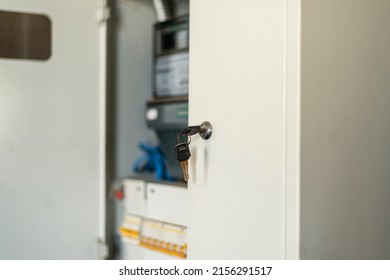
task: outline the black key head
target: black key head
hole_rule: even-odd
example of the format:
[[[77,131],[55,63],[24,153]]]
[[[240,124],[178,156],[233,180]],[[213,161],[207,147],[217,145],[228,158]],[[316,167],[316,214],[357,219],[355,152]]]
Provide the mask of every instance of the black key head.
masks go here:
[[[188,160],[191,156],[191,155],[188,143],[180,143],[176,145],[175,144],[176,159],[180,162]]]

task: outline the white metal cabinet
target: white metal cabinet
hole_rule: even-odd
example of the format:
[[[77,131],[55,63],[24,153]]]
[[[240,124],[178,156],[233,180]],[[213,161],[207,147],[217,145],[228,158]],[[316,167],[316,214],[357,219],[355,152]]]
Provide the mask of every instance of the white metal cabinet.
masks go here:
[[[167,185],[163,184],[149,183],[147,184],[148,190],[148,201],[147,212],[149,218],[167,222],[170,223],[187,226],[188,222],[188,215],[187,188]]]
[[[124,207],[126,212],[142,216],[147,216],[147,212],[146,185],[145,181],[139,180],[133,180],[125,179],[123,183],[125,191],[124,202]]]
[[[285,257],[285,222],[284,218],[286,185],[284,173],[285,163],[285,73],[285,51],[286,1],[282,0],[269,1],[247,0],[243,1],[230,0],[218,1],[199,0],[190,2],[191,9],[190,42],[190,74],[189,111],[190,125],[196,125],[208,120],[213,126],[213,134],[207,142],[198,137],[192,137],[189,176],[189,258],[202,259],[217,259],[234,258],[257,259],[261,258],[278,259]],[[292,209],[291,215],[297,210]]]
[[[51,0],[2,0],[0,10],[47,15],[52,25],[52,56],[44,61],[0,58],[0,223],[2,227],[0,234],[0,259],[96,259],[94,247],[98,238],[104,242],[105,236],[105,74],[105,23],[97,18],[98,3],[94,0],[71,0],[67,1]]]
[[[194,136],[191,145],[189,192],[189,258],[202,259],[286,259],[390,259],[390,174],[389,170],[390,156],[390,55],[390,0],[280,0],[270,1],[248,0],[197,0],[191,1],[190,52],[190,95],[189,110],[190,124],[195,125],[207,120],[213,124],[213,135],[207,142]]]

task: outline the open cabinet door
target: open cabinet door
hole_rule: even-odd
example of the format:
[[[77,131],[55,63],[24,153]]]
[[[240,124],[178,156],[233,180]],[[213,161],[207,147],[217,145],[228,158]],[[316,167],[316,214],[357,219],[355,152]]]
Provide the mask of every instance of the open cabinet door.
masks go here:
[[[189,125],[197,125],[207,120],[213,125],[213,133],[210,139],[205,141],[198,137],[192,137],[189,176],[189,225],[188,256],[192,259],[273,259],[298,258],[298,208],[297,204],[298,132],[298,110],[297,63],[298,1],[221,0],[217,1],[198,0],[190,2],[190,66]]]
[[[105,139],[105,74],[105,22],[98,19],[98,1],[94,0],[35,0],[0,0],[2,44],[10,44],[12,51],[3,49],[0,63],[0,259],[92,259],[104,257],[96,253],[97,240],[104,241]],[[6,32],[10,37],[3,37]]]

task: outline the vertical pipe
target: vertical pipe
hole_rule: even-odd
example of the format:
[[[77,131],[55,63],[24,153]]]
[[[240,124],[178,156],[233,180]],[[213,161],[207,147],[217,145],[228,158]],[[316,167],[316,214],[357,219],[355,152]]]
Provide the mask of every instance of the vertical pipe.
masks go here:
[[[108,15],[105,15],[107,7],[107,0],[100,0],[98,3],[98,9],[101,14],[99,20],[99,69],[99,146],[99,158],[100,156],[99,165],[99,214],[98,212],[99,220],[98,238],[103,247],[106,242],[106,165],[106,96],[107,74],[107,23]],[[108,252],[102,252],[102,248],[98,247],[98,258],[105,259]]]
[[[159,22],[166,21],[167,19],[167,15],[162,0],[153,0],[153,2],[157,18]]]

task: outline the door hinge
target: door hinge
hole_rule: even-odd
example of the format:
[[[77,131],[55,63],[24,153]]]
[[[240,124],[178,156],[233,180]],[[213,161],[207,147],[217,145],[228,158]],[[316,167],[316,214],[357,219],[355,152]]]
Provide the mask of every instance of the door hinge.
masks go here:
[[[109,250],[108,246],[105,242],[100,239],[97,239],[96,245],[95,248],[96,258],[99,260],[103,260],[108,258],[109,254]]]
[[[99,23],[108,21],[109,17],[110,19],[111,12],[106,0],[97,0],[97,19]]]

